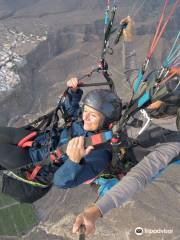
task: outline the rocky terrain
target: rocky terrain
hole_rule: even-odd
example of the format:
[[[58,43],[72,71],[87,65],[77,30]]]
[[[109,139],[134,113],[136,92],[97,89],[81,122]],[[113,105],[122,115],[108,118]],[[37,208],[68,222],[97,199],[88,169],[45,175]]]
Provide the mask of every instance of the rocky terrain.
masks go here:
[[[105,6],[105,0],[51,0],[0,0],[0,28],[1,32],[0,41],[0,125],[20,126],[45,113],[55,106],[59,96],[65,87],[65,83],[70,76],[81,76],[91,70],[98,62],[102,45],[103,33],[103,17]],[[134,199],[117,211],[113,211],[104,218],[98,225],[96,235],[91,239],[104,239],[133,240],[141,239],[133,234],[135,228],[139,226],[149,228],[169,228],[174,230],[172,234],[156,235],[148,234],[142,239],[167,239],[176,240],[180,239],[179,197],[180,187],[179,182],[180,176],[179,167],[171,166],[165,174],[142,193],[136,195]],[[76,214],[80,212],[86,205],[91,203],[97,197],[86,185],[75,189],[65,191],[54,189],[43,199],[37,202],[35,206],[40,222],[32,231],[23,237],[23,239],[74,239],[71,233],[72,223]],[[139,0],[119,0],[116,23],[128,14],[133,15],[136,22],[136,35],[134,40],[139,63],[142,64],[162,8],[162,0],[143,1]],[[122,42],[114,48],[114,55],[108,57],[109,66],[118,92],[126,101],[130,95],[123,72],[123,64],[121,58]],[[180,8],[178,8],[161,40],[156,54],[152,62],[152,67],[157,67],[167,52],[179,29],[180,23]],[[103,81],[102,76],[95,74],[89,81]]]
[[[28,1],[28,4],[20,0],[16,1],[1,1],[0,24],[2,31],[2,35],[0,38],[0,44],[5,51],[11,51],[15,55],[23,59],[19,67],[15,66],[16,72],[9,71],[2,82],[7,81],[7,91],[3,88],[0,95],[0,99],[2,107],[0,110],[0,123],[9,125],[16,124],[18,119],[22,125],[23,114],[26,119],[33,119],[36,113],[41,114],[53,107],[56,104],[58,96],[64,88],[64,83],[71,75],[76,75],[80,76],[90,70],[99,61],[99,57],[102,44],[103,32],[103,27],[104,1],[90,1],[86,0],[82,1],[78,0],[71,2],[53,0],[53,4],[49,4],[49,0],[32,1]],[[138,0],[133,4],[132,1],[120,1],[116,21],[130,13],[135,16],[136,24],[136,36],[135,43],[140,65],[144,61],[145,55],[158,18],[161,2],[152,1],[142,5],[143,1]],[[121,52],[122,44],[115,48],[114,56],[109,58],[109,64],[119,93],[124,97],[124,88],[120,88],[124,78],[122,69]],[[157,59],[164,57],[165,51],[176,34],[179,21],[178,10],[171,22],[171,27],[169,27],[160,44],[155,58],[152,64],[157,67]],[[1,69],[2,74],[6,70]],[[13,86],[8,88],[8,84]],[[157,6],[154,8],[155,2]],[[15,88],[12,92],[12,87]]]

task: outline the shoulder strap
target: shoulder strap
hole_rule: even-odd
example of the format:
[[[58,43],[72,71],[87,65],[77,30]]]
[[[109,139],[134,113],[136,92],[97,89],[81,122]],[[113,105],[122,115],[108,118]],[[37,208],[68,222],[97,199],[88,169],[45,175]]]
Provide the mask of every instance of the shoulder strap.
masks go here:
[[[37,176],[37,175],[41,170],[43,165],[46,165],[50,163],[55,164],[59,164],[59,166],[62,164],[60,160],[63,154],[67,153],[66,152],[67,145],[68,143],[62,145],[55,150],[50,152],[49,157],[37,163],[31,173],[30,173],[26,176],[28,180],[33,181]],[[112,131],[106,131],[99,133],[85,138],[85,147],[87,147],[91,145],[100,147],[102,146],[112,139]],[[67,132],[67,133],[69,136],[70,139],[72,134],[71,131],[72,131],[70,127]]]

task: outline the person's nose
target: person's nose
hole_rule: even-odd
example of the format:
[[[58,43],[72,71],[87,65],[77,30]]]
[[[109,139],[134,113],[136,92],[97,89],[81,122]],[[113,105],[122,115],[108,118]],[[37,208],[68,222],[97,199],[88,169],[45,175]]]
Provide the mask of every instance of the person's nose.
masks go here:
[[[90,114],[86,112],[85,114],[84,112],[84,120],[89,121],[90,119]]]

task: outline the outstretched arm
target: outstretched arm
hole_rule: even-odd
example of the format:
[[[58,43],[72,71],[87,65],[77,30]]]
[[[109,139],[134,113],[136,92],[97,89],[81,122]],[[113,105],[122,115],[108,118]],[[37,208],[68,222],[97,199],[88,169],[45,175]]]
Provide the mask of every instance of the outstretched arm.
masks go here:
[[[160,170],[164,169],[167,165],[169,163],[180,154],[180,142],[176,142],[172,143],[165,143],[161,145],[157,145],[156,149],[151,153],[147,156],[139,163],[134,167],[131,170],[123,179],[110,190],[101,199],[97,201],[96,205],[93,206],[86,209],[77,217],[73,229],[73,233],[78,232],[79,227],[83,224],[87,228],[86,234],[93,233],[95,228],[95,223],[98,218],[114,208],[120,207],[123,203],[130,199],[135,193],[144,189],[144,188]]]
[[[110,209],[119,207],[125,202],[131,198],[137,191],[142,191],[147,184],[151,182],[153,177],[154,177],[162,170],[175,158],[179,155],[180,151],[180,142],[176,142],[174,143],[165,143],[161,145],[158,144],[153,152],[144,157],[144,159],[135,166],[131,170],[119,183],[115,186],[101,199],[97,202],[96,206],[100,209],[102,214],[104,214],[110,210]]]
[[[127,81],[131,87],[132,88],[134,82],[137,76],[138,71],[136,55],[136,51],[135,51],[133,42],[134,32],[134,25],[135,25],[131,17],[129,16],[121,20],[121,23],[127,23],[127,27],[123,30],[123,36],[124,40],[123,47],[123,62],[124,72]]]

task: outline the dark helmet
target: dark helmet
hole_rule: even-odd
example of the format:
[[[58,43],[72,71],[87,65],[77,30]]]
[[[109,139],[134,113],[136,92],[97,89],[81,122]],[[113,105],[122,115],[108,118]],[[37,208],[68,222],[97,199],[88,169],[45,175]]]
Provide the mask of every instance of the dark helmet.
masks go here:
[[[164,97],[163,96],[162,101],[169,105],[173,105],[179,107],[180,107],[180,76],[178,75],[176,75],[165,84],[168,94]]]
[[[152,110],[148,110],[151,116],[155,117],[159,117],[169,115],[173,115],[177,113],[177,110],[180,106],[180,76],[177,74],[160,86],[159,91],[159,100],[161,100],[164,104],[158,109]],[[156,80],[158,75],[159,75],[159,71],[155,70],[157,71],[153,71],[151,75],[150,73],[147,83],[149,82],[150,83],[153,79],[154,81]],[[156,88],[155,88],[152,90],[156,92]],[[154,95],[153,91],[152,94],[153,95]]]
[[[122,103],[119,97],[114,93],[110,90],[103,89],[99,89],[97,90],[93,90],[91,91],[84,97],[83,102],[84,105],[87,105],[102,113],[105,117],[105,124],[108,124],[119,120],[121,116],[122,108]]]
[[[149,88],[149,86],[151,87],[150,92],[153,97],[155,93],[160,93],[157,95],[159,99],[157,100],[160,100],[165,103],[168,104],[176,106],[180,106],[180,75],[178,74],[177,74],[164,83],[163,84],[163,79],[162,82],[162,86],[161,84],[158,91],[156,91],[157,89],[156,87],[152,88],[153,84],[156,86],[156,80],[157,80],[160,73],[160,70],[154,70],[148,74],[145,80],[144,79],[145,84],[143,90],[145,87]],[[152,99],[153,101],[153,98]]]

